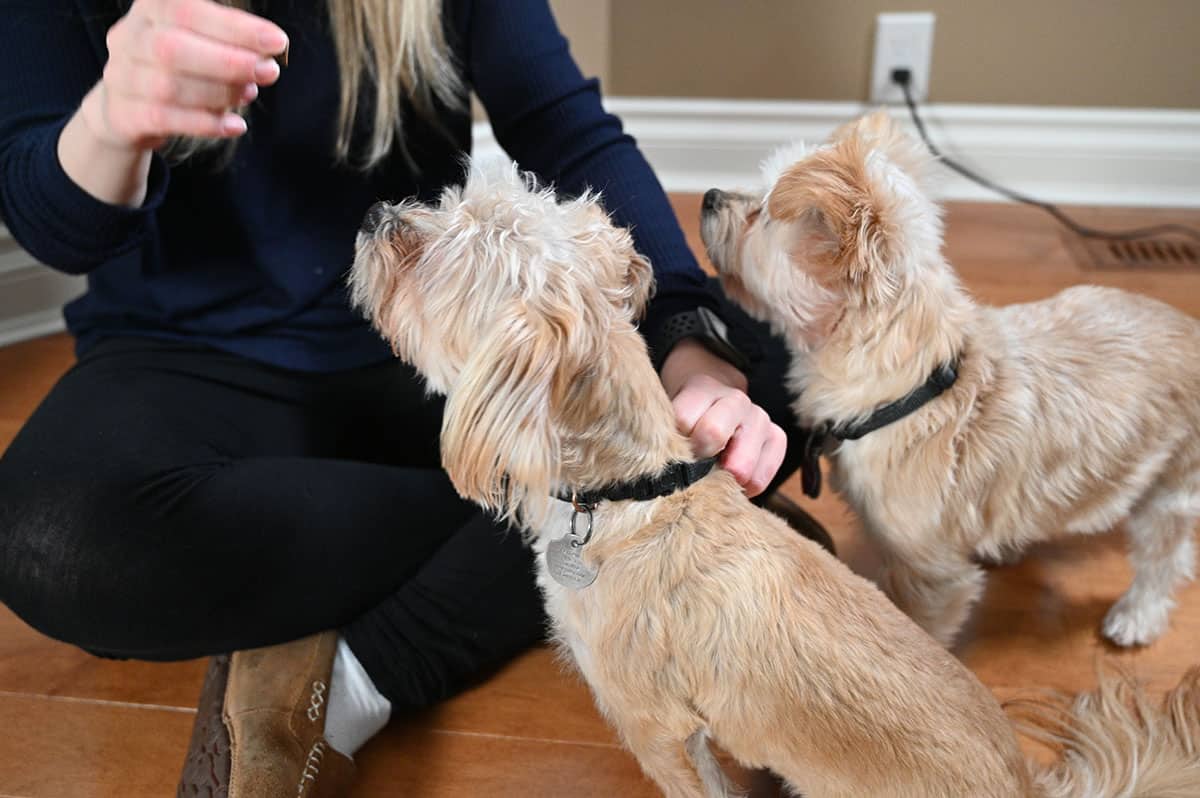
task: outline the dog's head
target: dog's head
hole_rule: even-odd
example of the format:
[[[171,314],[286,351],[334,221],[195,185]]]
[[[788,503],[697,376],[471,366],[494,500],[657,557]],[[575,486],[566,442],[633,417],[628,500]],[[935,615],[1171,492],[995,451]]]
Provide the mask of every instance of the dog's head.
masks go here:
[[[350,282],[352,300],[403,359],[415,365],[433,392],[448,395],[442,433],[442,460],[461,494],[510,518],[529,501],[536,508],[557,484],[560,467],[560,427],[581,381],[604,353],[607,338],[616,331],[630,331],[654,288],[650,264],[635,251],[629,232],[612,224],[594,195],[561,202],[508,162],[471,163],[465,185],[446,189],[437,204],[378,204],[369,209],[358,237]]]
[[[842,126],[826,144],[810,148],[796,144],[776,152],[762,166],[767,189],[760,195],[727,193],[714,189],[704,196],[701,235],[728,294],[756,317],[771,324],[797,346],[813,348],[826,338],[848,308],[876,307],[897,301],[925,252],[940,250],[941,229],[939,207],[922,193],[921,182],[928,157],[881,112]]]

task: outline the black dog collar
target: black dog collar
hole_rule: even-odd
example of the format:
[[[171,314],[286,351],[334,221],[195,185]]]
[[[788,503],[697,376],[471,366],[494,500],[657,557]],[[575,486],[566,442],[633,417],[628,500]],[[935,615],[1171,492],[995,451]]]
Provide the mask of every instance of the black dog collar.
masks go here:
[[[716,457],[698,461],[669,463],[659,473],[624,482],[611,483],[598,489],[557,494],[557,499],[572,503],[574,511],[571,516],[569,532],[563,536],[549,541],[545,551],[545,571],[559,584],[571,590],[581,590],[591,585],[597,578],[601,564],[583,558],[583,548],[592,538],[594,523],[593,510],[600,501],[644,501],[670,495],[695,483],[711,472],[716,463]],[[581,514],[586,518],[586,530],[580,533],[576,527]]]
[[[621,501],[626,500],[645,501],[669,495],[686,488],[703,478],[714,468],[716,461],[714,457],[692,462],[672,462],[657,474],[646,476],[630,481],[613,483],[594,490],[576,491],[569,494],[559,494],[557,498],[571,502],[578,508],[595,506],[601,501]]]
[[[821,476],[819,458],[828,437],[839,441],[857,440],[872,432],[897,421],[916,411],[954,385],[958,376],[958,365],[956,361],[939,366],[924,383],[902,398],[878,408],[868,417],[859,423],[839,426],[826,422],[808,431],[803,443],[802,476],[802,486],[805,494],[812,498],[818,498],[821,486]]]

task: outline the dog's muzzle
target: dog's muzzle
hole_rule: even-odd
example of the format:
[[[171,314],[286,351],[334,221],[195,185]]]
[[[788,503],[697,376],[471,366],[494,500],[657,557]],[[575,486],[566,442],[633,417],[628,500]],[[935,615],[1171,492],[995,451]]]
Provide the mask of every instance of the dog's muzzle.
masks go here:
[[[369,235],[374,233],[386,219],[388,214],[388,207],[386,203],[382,202],[375,202],[367,211],[360,227],[360,232]]]

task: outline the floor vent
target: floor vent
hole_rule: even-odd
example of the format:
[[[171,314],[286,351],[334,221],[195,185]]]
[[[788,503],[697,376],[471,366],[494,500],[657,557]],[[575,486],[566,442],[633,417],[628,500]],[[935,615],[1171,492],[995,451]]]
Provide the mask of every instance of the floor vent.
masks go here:
[[[1200,270],[1200,245],[1175,238],[1162,237],[1128,241],[1121,241],[1082,237],[1066,234],[1067,243],[1082,268],[1092,270],[1163,271]]]

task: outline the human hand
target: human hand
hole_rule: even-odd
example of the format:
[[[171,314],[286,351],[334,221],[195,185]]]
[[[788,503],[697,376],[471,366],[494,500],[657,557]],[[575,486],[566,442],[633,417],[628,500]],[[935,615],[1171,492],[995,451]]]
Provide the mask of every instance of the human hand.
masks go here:
[[[246,121],[231,111],[256,99],[260,86],[270,85],[278,79],[281,67],[270,57],[285,52],[289,39],[280,27],[255,15],[207,0],[135,0],[128,13],[109,30],[106,40],[110,55],[101,80],[84,101],[80,114],[93,135],[107,146],[133,151],[147,151],[159,147],[172,136],[231,138],[246,132]]]
[[[705,458],[721,453],[720,464],[734,476],[749,496],[757,496],[770,483],[783,461],[787,440],[783,429],[772,422],[765,410],[752,403],[746,392],[747,384],[745,375],[726,361],[711,353],[699,341],[684,339],[672,348],[663,364],[661,378],[673,405],[679,429],[690,438],[695,456]]]

